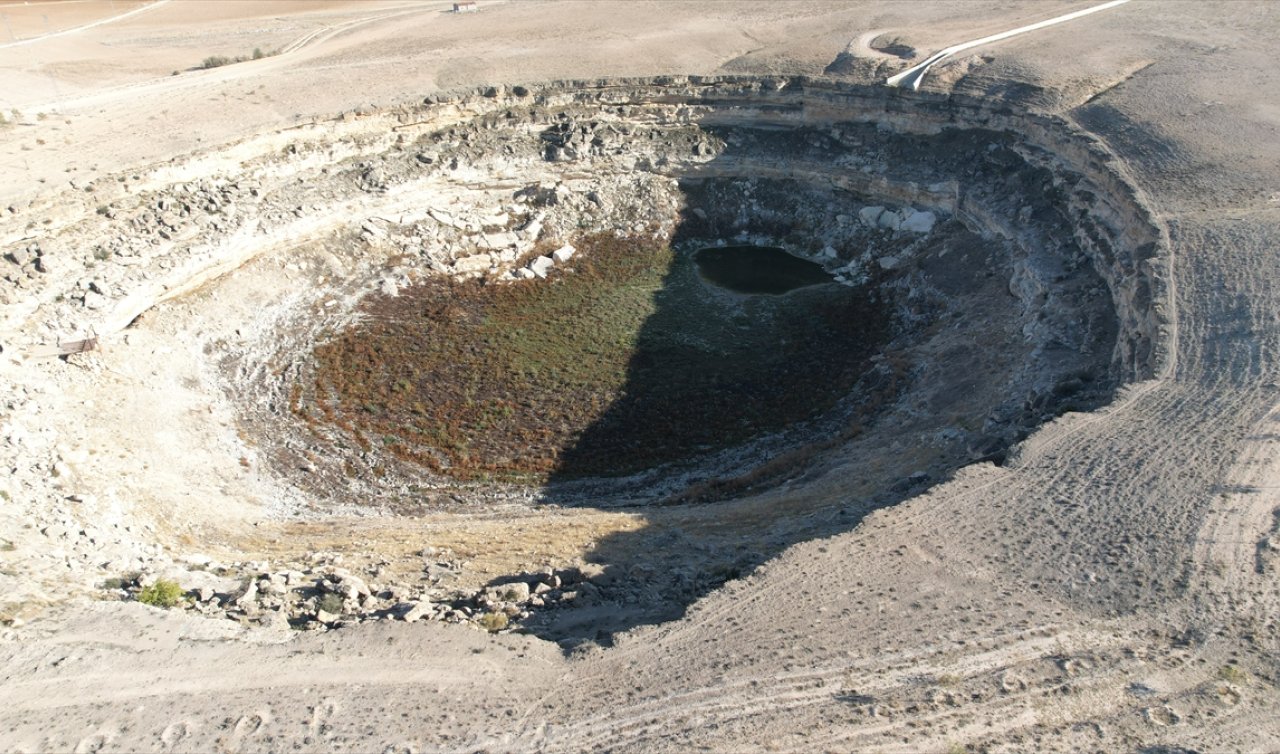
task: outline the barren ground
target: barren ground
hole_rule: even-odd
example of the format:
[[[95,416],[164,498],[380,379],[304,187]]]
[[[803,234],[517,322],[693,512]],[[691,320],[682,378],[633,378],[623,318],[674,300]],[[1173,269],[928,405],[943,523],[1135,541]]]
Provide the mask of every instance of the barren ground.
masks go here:
[[[400,477],[332,482],[324,458],[310,462],[280,417],[279,375],[315,328],[340,327],[366,291],[413,278],[393,243],[427,211],[505,203],[534,171],[514,162],[500,187],[437,178],[438,155],[413,195],[377,186],[360,150],[391,146],[415,112],[462,124],[515,89],[417,107],[432,94],[563,80],[670,75],[825,76],[842,85],[871,85],[907,63],[892,52],[932,50],[1086,6],[1078,2],[484,2],[476,15],[445,14],[446,2],[169,2],[119,21],[14,47],[6,43],[106,19],[142,2],[0,4],[0,206],[5,300],[0,312],[0,607],[0,745],[11,751],[1272,751],[1280,737],[1280,499],[1280,99],[1273,53],[1280,13],[1272,2],[1131,3],[1061,27],[979,49],[935,69],[908,102],[968,102],[994,120],[1007,107],[1096,138],[1108,172],[1149,214],[1116,234],[1154,232],[1159,255],[1146,259],[1154,342],[1131,349],[1102,405],[1046,414],[994,464],[955,445],[922,443],[942,405],[974,434],[1000,385],[1033,383],[1020,364],[1046,364],[1035,323],[1015,322],[1009,267],[974,250],[954,221],[915,248],[917,279],[945,288],[945,274],[975,278],[952,338],[897,343],[921,389],[905,388],[895,424],[821,451],[804,473],[706,495],[709,504],[641,505],[649,489],[601,493],[601,505],[559,505],[522,490],[441,488],[422,498]],[[192,590],[295,567],[351,571],[419,598],[431,590],[473,591],[517,573],[560,577],[586,606],[524,616],[528,630],[486,633],[452,603],[431,620],[314,621],[301,631],[247,609],[158,610],[125,597],[108,579],[172,576]],[[213,225],[166,219],[133,227],[191,251],[193,261],[81,247],[151,191],[215,202]],[[549,208],[547,222],[614,221],[629,209],[571,198]],[[621,172],[607,185],[655,192],[647,207],[674,200],[669,183]],[[98,333],[97,350],[54,359],[40,349]],[[256,47],[276,55],[194,71],[209,55],[250,56]],[[329,164],[351,192],[324,196],[318,169]],[[688,572],[682,598],[643,585]],[[1086,292],[1069,327],[1091,332]],[[586,173],[564,180],[576,198],[596,185]],[[316,325],[271,318],[310,311]]]

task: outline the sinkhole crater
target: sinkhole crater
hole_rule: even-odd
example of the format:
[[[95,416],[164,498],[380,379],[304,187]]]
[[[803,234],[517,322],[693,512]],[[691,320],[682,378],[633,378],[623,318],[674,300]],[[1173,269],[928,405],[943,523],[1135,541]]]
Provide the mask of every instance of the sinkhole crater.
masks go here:
[[[321,168],[330,199],[359,198],[372,218],[315,246],[316,255],[345,253],[346,275],[289,298],[264,356],[273,369],[249,368],[239,354],[225,357],[228,391],[279,396],[270,402],[242,403],[241,424],[265,446],[274,469],[318,500],[366,499],[386,509],[410,512],[516,500],[600,506],[727,500],[783,487],[834,486],[866,508],[894,501],[972,462],[1004,462],[1012,448],[1044,421],[1105,405],[1121,383],[1153,374],[1162,364],[1162,246],[1159,231],[1100,143],[1065,122],[986,99],[901,92],[798,77],[674,77],[502,87],[438,97],[383,115],[395,128],[368,136]],[[309,189],[291,184],[271,200],[293,203]]]
[[[83,218],[65,225],[58,241],[93,262],[121,258],[39,309],[50,332],[84,322],[118,293],[109,320],[134,326],[140,343],[183,341],[174,351],[199,363],[160,384],[181,394],[215,386],[235,432],[217,432],[217,481],[227,499],[258,501],[288,521],[279,548],[368,550],[371,568],[409,571],[443,619],[462,621],[497,610],[542,636],[579,641],[678,616],[693,600],[799,542],[848,530],[870,511],[910,498],[977,463],[1022,463],[1040,426],[1104,407],[1126,383],[1160,374],[1170,366],[1165,236],[1105,144],[1060,117],[1034,112],[1016,91],[941,95],[797,76],[616,79],[486,87],[250,138],[228,150],[79,192]],[[438,543],[457,550],[442,565]],[[366,615],[392,609],[377,598]]]

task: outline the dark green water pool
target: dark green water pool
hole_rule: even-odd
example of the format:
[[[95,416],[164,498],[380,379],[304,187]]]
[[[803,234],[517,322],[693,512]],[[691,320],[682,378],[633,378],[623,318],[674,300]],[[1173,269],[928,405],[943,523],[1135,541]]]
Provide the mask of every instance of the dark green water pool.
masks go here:
[[[695,252],[694,259],[700,275],[709,282],[735,292],[745,294],[781,294],[798,288],[832,282],[833,278],[818,264],[796,257],[777,247],[751,246],[706,247]]]

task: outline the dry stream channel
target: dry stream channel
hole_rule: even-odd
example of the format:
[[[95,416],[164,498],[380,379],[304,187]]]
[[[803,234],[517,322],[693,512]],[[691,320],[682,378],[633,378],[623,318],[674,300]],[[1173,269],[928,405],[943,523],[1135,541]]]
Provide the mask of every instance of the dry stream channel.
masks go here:
[[[796,78],[665,78],[556,83],[458,93],[252,139],[217,152],[90,187],[49,222],[8,234],[6,251],[25,260],[4,284],[5,310],[34,348],[52,333],[89,332],[131,344],[183,343],[194,392],[218,404],[235,425],[219,468],[248,477],[288,536],[264,546],[266,563],[222,563],[216,573],[236,588],[208,589],[192,610],[314,629],[381,617],[480,622],[492,630],[526,630],[572,647],[600,642],[631,626],[677,618],[689,603],[796,542],[850,529],[869,511],[904,500],[971,463],[1017,463],[1017,444],[1046,420],[1104,406],[1122,383],[1154,375],[1161,366],[1162,238],[1100,143],[1063,122],[978,101]],[[495,572],[438,545],[448,528],[491,533],[487,549],[517,551]],[[631,522],[561,543],[553,532],[605,514]],[[107,370],[128,348],[66,357]],[[306,552],[344,539],[345,565]]]

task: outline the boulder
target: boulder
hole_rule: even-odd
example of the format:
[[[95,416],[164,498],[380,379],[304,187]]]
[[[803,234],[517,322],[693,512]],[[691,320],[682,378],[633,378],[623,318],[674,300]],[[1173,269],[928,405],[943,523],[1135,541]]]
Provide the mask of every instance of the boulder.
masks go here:
[[[543,256],[535,259],[529,264],[529,268],[538,278],[545,278],[550,270],[555,264],[554,260],[548,256]]]
[[[256,607],[258,592],[257,582],[253,580],[249,580],[241,592],[230,601],[234,606],[243,609],[247,609]]]
[[[540,235],[543,227],[543,216],[540,212],[539,215],[535,217],[517,231],[520,238],[527,241],[536,241]]]
[[[885,208],[881,206],[871,206],[862,208],[859,212],[859,217],[862,222],[870,227],[876,227],[881,215],[885,213]]]
[[[490,254],[482,253],[467,257],[463,257],[456,260],[453,265],[453,271],[457,274],[474,274],[486,271],[492,266],[492,259]]]
[[[509,231],[498,232],[485,234],[482,237],[482,245],[487,248],[495,250],[502,249],[514,246],[518,243],[519,239],[516,233]]]
[[[277,608],[265,612],[257,618],[258,624],[265,628],[278,631],[286,631],[290,629],[289,616],[285,609],[281,608]]]
[[[528,583],[524,582],[513,582],[494,586],[488,590],[488,596],[496,602],[523,602],[529,599],[530,595],[530,588]]]
[[[431,615],[433,607],[431,603],[427,600],[423,600],[415,603],[403,603],[396,608],[402,620],[406,622],[412,623],[422,619]]]
[[[257,588],[260,594],[266,596],[276,596],[286,594],[288,591],[283,575],[273,575],[261,578],[257,581]]]
[[[358,577],[346,571],[337,571],[321,582],[320,586],[324,591],[342,596],[346,600],[356,600],[361,597],[367,597],[373,594],[366,583]]]
[[[879,227],[895,231],[899,230],[901,223],[901,218],[897,213],[886,211],[880,214],[877,223]]]
[[[936,222],[936,217],[933,212],[923,211],[921,212],[914,212],[904,219],[900,226],[902,230],[917,233],[927,233],[931,231]]]
[[[567,261],[576,253],[576,249],[571,244],[566,244],[552,252],[551,256],[554,261],[558,263],[563,263]]]
[[[338,576],[341,586],[340,593],[349,598],[364,597],[371,595],[372,593],[368,585],[361,578],[349,573],[343,573]]]

